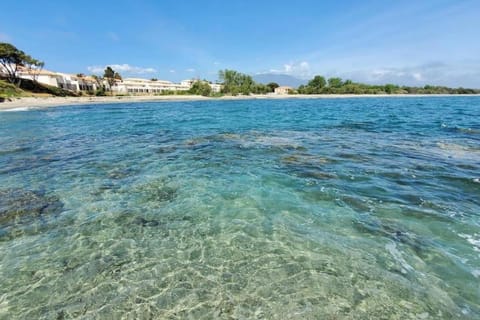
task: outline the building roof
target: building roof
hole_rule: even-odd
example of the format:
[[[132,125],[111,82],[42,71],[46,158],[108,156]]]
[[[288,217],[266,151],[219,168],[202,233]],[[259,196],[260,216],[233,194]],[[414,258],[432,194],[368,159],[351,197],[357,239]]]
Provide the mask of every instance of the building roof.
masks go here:
[[[173,82],[166,80],[156,80],[154,81],[149,79],[137,78],[126,78],[122,80],[125,82],[134,82],[151,83],[166,83],[170,84]]]
[[[22,66],[18,66],[18,72],[23,73],[35,72],[36,74],[41,75],[58,75],[58,73],[51,71],[50,71],[46,69],[42,69],[38,70],[38,69],[30,71],[29,70],[27,67]]]

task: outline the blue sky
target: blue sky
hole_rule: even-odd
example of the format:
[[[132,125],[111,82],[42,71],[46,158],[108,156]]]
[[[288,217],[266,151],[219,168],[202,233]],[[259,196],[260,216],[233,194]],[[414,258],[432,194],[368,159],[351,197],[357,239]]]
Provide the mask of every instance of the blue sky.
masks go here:
[[[314,75],[337,76],[370,83],[393,83],[414,85],[433,84],[480,88],[480,0],[369,1],[224,1],[139,0],[133,1],[41,1],[16,0],[3,2],[0,23],[0,41],[10,42],[31,55],[46,62],[46,69],[73,73],[100,74],[105,65],[112,65],[124,76],[167,79],[175,81],[195,77],[215,80],[219,69],[229,68],[251,74],[272,72],[289,74],[301,78],[310,78]]]

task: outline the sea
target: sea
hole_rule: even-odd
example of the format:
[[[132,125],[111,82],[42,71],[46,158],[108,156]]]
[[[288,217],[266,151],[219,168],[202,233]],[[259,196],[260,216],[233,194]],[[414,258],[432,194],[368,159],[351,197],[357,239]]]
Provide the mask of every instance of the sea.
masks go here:
[[[0,113],[0,319],[480,319],[480,97],[437,97],[227,100],[125,103],[70,106]]]

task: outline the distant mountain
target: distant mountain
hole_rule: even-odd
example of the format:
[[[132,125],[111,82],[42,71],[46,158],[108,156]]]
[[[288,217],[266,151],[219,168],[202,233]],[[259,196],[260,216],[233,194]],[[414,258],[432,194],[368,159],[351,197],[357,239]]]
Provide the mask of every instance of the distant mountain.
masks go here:
[[[254,81],[259,82],[257,83],[267,84],[271,82],[273,82],[277,83],[281,86],[288,86],[296,88],[299,86],[308,82],[307,80],[303,80],[286,74],[265,73],[263,74],[258,74],[253,76]]]

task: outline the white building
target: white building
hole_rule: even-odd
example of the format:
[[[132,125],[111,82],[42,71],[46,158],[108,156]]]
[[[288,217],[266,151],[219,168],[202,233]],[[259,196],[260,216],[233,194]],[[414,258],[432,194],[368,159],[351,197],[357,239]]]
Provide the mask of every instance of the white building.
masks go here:
[[[98,84],[96,80],[92,77],[67,74],[62,74],[60,73],[56,75],[58,87],[76,92],[83,91],[94,91],[98,89]]]
[[[117,80],[112,87],[112,91],[118,94],[150,94],[161,93],[164,91],[185,91],[189,90],[191,86],[183,81],[179,84],[164,80],[152,80],[137,78],[128,78],[121,80]]]
[[[275,94],[284,95],[289,94],[292,90],[293,92],[293,88],[288,86],[280,86],[274,89]]]
[[[90,76],[67,74],[54,72],[47,70],[30,70],[24,67],[19,67],[17,73],[19,78],[24,79],[35,80],[39,83],[51,86],[57,87],[75,92],[87,91],[88,92],[94,92],[102,86],[116,94],[133,94],[137,95],[160,94],[166,91],[187,91],[192,87],[193,83],[200,80],[194,79],[183,80],[179,83],[175,83],[165,80],[134,78],[126,78],[122,80],[116,80],[111,89],[107,80],[98,80]],[[222,85],[218,84],[208,83],[212,89],[213,94],[221,92]],[[6,77],[6,71],[0,68],[0,74]]]
[[[208,81],[196,79],[190,79],[181,81],[182,86],[183,85],[188,85],[190,89],[194,83],[198,81],[208,83],[211,88],[213,93],[220,93],[223,86],[221,84],[213,83],[208,82]]]
[[[211,88],[213,93],[220,93],[223,87],[223,85],[215,83],[211,83],[209,84]]]
[[[92,77],[88,76],[83,76],[68,74],[54,72],[47,70],[43,69],[39,70],[32,70],[25,67],[19,66],[17,72],[17,76],[21,79],[36,81],[41,84],[50,86],[57,87],[76,92],[85,91],[94,91],[98,89],[98,84],[96,80]],[[0,72],[3,76],[7,76],[7,72],[1,68]]]

